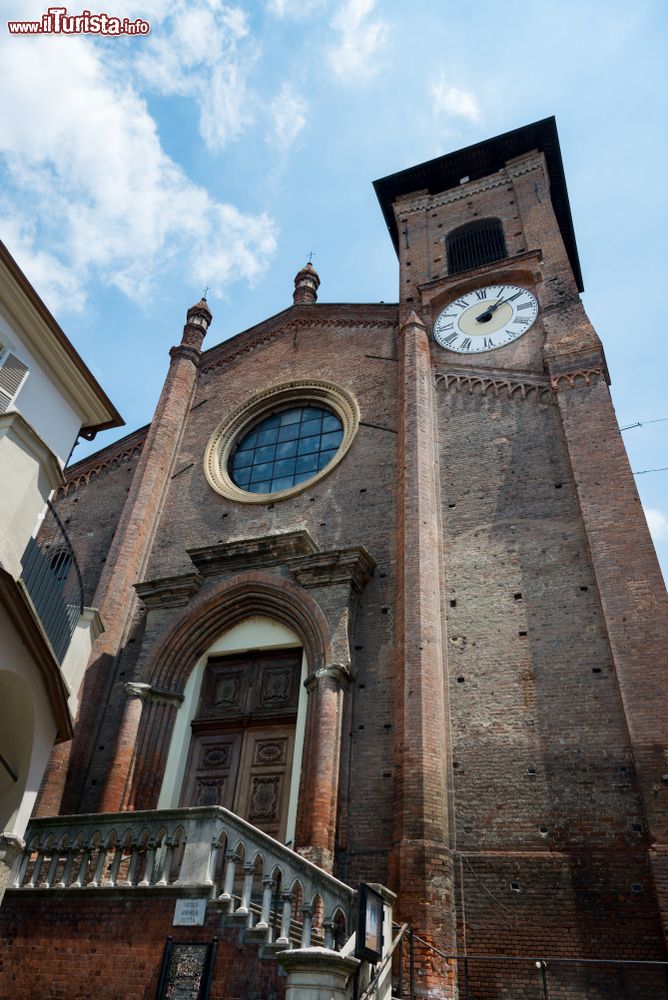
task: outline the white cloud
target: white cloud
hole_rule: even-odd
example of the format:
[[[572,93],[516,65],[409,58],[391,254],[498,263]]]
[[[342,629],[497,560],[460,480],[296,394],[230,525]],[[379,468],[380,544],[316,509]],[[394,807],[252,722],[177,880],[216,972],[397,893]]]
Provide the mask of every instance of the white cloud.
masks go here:
[[[648,508],[644,511],[650,532],[655,542],[668,538],[668,519],[659,509]]]
[[[295,20],[302,20],[312,15],[325,5],[326,0],[267,0],[265,7],[269,13],[279,18],[286,17]]]
[[[162,18],[159,31],[154,31],[148,37],[140,58],[136,62],[136,68],[148,85],[161,94],[193,98],[199,109],[201,134],[209,149],[220,149],[243,134],[252,122],[254,99],[248,85],[248,76],[258,56],[258,48],[250,33],[247,16],[242,9],[225,5],[216,0],[196,3],[173,2],[163,5],[168,14]]]
[[[80,278],[53,255],[45,251],[34,249],[35,233],[25,222],[17,217],[9,205],[3,204],[0,207],[0,236],[21,268],[28,276],[38,293],[49,305],[52,311],[57,313],[65,309],[75,312],[82,312],[85,302],[85,293]]]
[[[89,39],[69,37],[65,56],[63,39],[21,40],[0,41],[3,71],[0,75],[0,99],[4,120],[0,138],[0,163],[4,164],[4,197],[0,212],[4,219],[7,244],[26,266],[26,272],[53,307],[83,308],[85,284],[92,274],[136,300],[149,294],[156,271],[185,260],[185,273],[219,294],[224,285],[237,278],[256,279],[276,249],[274,224],[264,215],[246,215],[233,206],[215,201],[202,186],[195,185],[164,151],[145,102],[128,81],[127,67],[104,60],[109,48],[93,46]],[[31,229],[21,220],[34,220]]]
[[[372,76],[379,68],[377,56],[386,40],[388,33],[387,24],[381,19],[372,17],[377,0],[345,0],[330,23],[337,37],[328,54],[330,64],[336,75],[347,82],[356,83],[361,79]]]
[[[473,123],[479,120],[481,116],[481,109],[477,99],[472,92],[448,83],[442,73],[439,78],[432,83],[431,90],[434,111],[439,114],[444,114],[448,116],[463,118]]]
[[[270,103],[268,108],[271,120],[272,131],[269,140],[271,145],[283,152],[290,148],[305,125],[308,107],[307,103],[295,90],[290,84],[284,84],[279,92]]]

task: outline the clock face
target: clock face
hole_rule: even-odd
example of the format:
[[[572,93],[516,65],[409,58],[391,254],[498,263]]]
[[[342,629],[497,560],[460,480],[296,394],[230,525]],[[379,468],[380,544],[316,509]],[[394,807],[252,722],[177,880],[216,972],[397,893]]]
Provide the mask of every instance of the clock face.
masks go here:
[[[449,304],[439,315],[434,325],[434,337],[441,346],[449,350],[465,354],[479,353],[497,349],[513,342],[529,330],[538,315],[538,302],[530,291],[515,285],[491,285],[468,292]]]

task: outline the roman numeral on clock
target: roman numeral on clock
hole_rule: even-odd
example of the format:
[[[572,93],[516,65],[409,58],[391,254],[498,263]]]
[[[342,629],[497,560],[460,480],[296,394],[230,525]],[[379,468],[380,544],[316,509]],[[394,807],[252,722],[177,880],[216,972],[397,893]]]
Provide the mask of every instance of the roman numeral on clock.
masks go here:
[[[452,343],[456,339],[458,335],[457,333],[453,333],[443,339],[442,343],[445,345],[448,345]]]
[[[468,350],[471,344],[471,338],[464,338],[464,339],[460,345],[459,345],[461,350]]]
[[[487,290],[485,289],[480,289],[482,290],[477,290],[476,289],[475,294],[478,299],[479,300],[483,300],[487,298]]]
[[[462,309],[466,308],[468,306],[468,302],[463,298],[459,298],[454,304],[457,308]]]
[[[490,349],[494,347],[494,343],[492,339],[486,336],[483,340],[483,347],[486,349]]]
[[[523,325],[528,325],[531,321],[527,318],[517,316],[513,321],[513,323]]]
[[[531,302],[525,302],[527,303],[522,303],[517,306],[517,310],[526,309],[533,307]]]

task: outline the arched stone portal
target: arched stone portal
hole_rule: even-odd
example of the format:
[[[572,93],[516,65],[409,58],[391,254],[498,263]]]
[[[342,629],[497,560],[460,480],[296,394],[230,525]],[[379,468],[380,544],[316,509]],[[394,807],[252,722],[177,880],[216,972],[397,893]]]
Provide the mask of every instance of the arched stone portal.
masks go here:
[[[324,866],[331,867],[335,840],[343,700],[349,677],[348,617],[345,607],[338,611],[333,626],[309,592],[288,579],[263,572],[247,572],[207,589],[193,601],[151,651],[142,671],[142,682],[127,684],[128,697],[113,764],[101,807],[106,811],[155,808],[163,796],[179,714],[187,701],[189,680],[216,640],[250,617],[268,619],[295,636],[309,668],[305,679],[306,707],[302,710],[304,751],[300,770],[298,803],[291,791],[290,806],[296,846]],[[172,805],[177,791],[175,783],[168,793]]]

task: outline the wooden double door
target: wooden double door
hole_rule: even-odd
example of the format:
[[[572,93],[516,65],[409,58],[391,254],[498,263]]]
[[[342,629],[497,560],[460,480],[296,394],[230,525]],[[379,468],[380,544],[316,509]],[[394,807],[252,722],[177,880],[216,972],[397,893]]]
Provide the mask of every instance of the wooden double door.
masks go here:
[[[222,805],[282,842],[285,838],[294,751],[295,730],[301,671],[301,650],[287,650],[273,653],[260,652],[241,656],[210,658],[206,667],[197,712],[192,724],[191,741],[180,805]]]

